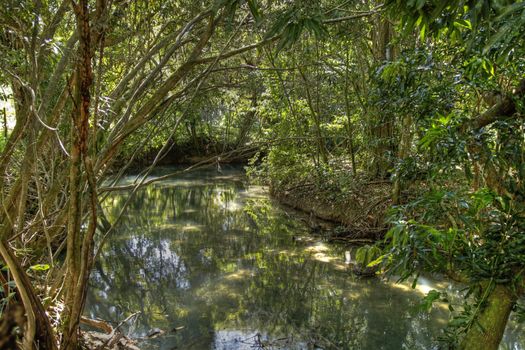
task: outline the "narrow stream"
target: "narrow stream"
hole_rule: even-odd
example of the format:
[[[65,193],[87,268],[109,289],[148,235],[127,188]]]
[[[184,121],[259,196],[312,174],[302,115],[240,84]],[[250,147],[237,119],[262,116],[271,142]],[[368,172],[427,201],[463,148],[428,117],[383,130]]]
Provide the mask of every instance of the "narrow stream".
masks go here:
[[[447,321],[448,312],[444,305],[436,307],[429,313],[418,308],[422,296],[431,289],[453,289],[445,283],[422,279],[417,288],[378,279],[362,279],[352,276],[345,264],[345,247],[325,243],[320,237],[312,236],[304,222],[272,201],[263,187],[247,185],[242,168],[228,168],[219,173],[215,170],[199,171],[156,183],[140,190],[132,200],[118,229],[106,244],[92,274],[86,310],[87,316],[118,322],[135,312],[141,312],[126,332],[135,337],[144,337],[156,328],[167,332],[160,337],[143,341],[138,345],[144,349],[431,349],[437,349],[435,339]],[[525,349],[524,336],[518,326],[510,325],[501,349]],[[105,203],[111,221],[116,217],[128,197],[129,192],[119,192],[111,195]],[[174,169],[158,169],[157,176]]]

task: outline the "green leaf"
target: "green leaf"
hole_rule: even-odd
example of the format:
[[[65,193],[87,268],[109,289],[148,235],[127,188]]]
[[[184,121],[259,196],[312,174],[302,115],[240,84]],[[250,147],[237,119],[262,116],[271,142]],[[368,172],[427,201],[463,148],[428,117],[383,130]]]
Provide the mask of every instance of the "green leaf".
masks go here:
[[[386,254],[385,254],[383,255],[382,255],[373,261],[368,264],[367,267],[373,267],[380,264],[386,256]]]
[[[420,40],[423,41],[424,41],[426,32],[427,25],[425,24],[421,27],[420,34]]]
[[[508,35],[508,34],[513,28],[513,22],[511,22],[504,25],[500,28],[496,34],[492,35],[483,49],[483,53],[485,54],[493,47],[499,42],[503,40],[504,37]]]
[[[417,27],[421,24],[423,19],[423,15],[420,15],[416,21],[415,24],[416,28]]]
[[[469,20],[459,19],[454,22],[454,26],[457,28],[461,28],[472,29],[472,25],[470,21]]]
[[[420,307],[428,312],[431,310],[433,303],[441,297],[441,293],[435,290],[430,290],[427,294],[423,299],[421,305],[420,303]]]
[[[502,20],[505,17],[513,13],[521,10],[525,10],[525,2],[521,1],[522,2],[517,2],[511,5],[505,7],[501,14],[497,17],[496,16],[496,21]]]
[[[45,271],[49,269],[50,267],[50,265],[46,264],[38,264],[36,265],[30,266],[29,268],[34,271]]]
[[[260,22],[261,18],[261,15],[259,5],[257,0],[247,0],[247,3],[249,7],[251,13],[256,21],[256,22]]]
[[[416,288],[419,276],[419,272],[415,277],[412,283],[411,288],[414,289]]]
[[[459,327],[463,326],[468,323],[468,319],[467,319],[464,317],[456,317],[449,322],[449,326],[454,327]]]

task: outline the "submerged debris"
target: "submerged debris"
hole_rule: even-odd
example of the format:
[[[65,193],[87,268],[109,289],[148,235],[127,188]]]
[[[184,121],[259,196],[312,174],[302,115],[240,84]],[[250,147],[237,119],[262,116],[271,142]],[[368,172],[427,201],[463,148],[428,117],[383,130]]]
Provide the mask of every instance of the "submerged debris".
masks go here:
[[[152,339],[155,338],[162,336],[165,332],[159,328],[153,328],[147,333],[146,338]]]
[[[134,322],[139,312],[137,312],[132,314],[122,321],[114,328],[107,321],[96,319],[90,319],[86,317],[82,317],[81,322],[89,326],[101,330],[99,331],[88,331],[82,332],[82,342],[83,348],[91,350],[95,349],[100,350],[140,350],[140,348],[136,346],[137,340],[125,336],[120,329],[126,322]]]
[[[137,341],[129,338],[118,332],[114,334],[107,334],[99,332],[89,331],[82,333],[83,348],[91,350],[97,349],[102,350],[141,350],[137,345]]]

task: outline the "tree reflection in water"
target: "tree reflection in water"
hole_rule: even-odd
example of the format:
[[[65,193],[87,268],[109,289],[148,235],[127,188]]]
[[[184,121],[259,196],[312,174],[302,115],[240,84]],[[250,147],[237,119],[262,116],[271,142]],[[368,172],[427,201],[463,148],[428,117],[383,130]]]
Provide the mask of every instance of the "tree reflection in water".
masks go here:
[[[93,271],[86,312],[88,316],[117,321],[136,311],[142,312],[131,332],[136,336],[145,336],[149,329],[156,327],[169,331],[164,336],[141,345],[164,349],[252,349],[260,344],[268,348],[307,349],[318,347],[325,349],[430,349],[433,337],[443,325],[447,314],[441,309],[428,314],[416,310],[421,296],[416,290],[394,288],[392,284],[376,280],[356,279],[344,269],[344,253],[338,248],[295,238],[308,236],[307,228],[270,201],[261,188],[246,185],[240,169],[225,169],[220,177],[213,171],[201,171],[151,185],[139,191],[133,199],[119,228],[107,243]],[[125,191],[113,195],[104,202],[109,220],[116,218],[128,196]],[[184,326],[182,330],[171,332],[172,328]]]

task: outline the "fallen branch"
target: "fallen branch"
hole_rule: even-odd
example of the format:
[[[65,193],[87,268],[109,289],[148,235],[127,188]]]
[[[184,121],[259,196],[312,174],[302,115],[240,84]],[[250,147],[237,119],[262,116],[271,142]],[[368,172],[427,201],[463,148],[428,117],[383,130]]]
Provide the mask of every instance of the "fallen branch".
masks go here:
[[[102,331],[105,333],[110,334],[113,332],[113,328],[110,324],[105,321],[101,320],[91,319],[84,316],[82,316],[81,319],[81,323],[97,329]]]
[[[131,319],[141,313],[139,312],[135,312],[122,321],[111,331],[110,335],[106,341],[100,346],[96,350],[101,350],[105,348],[106,346],[110,348],[124,337],[124,335],[119,332],[119,328],[126,323]]]

